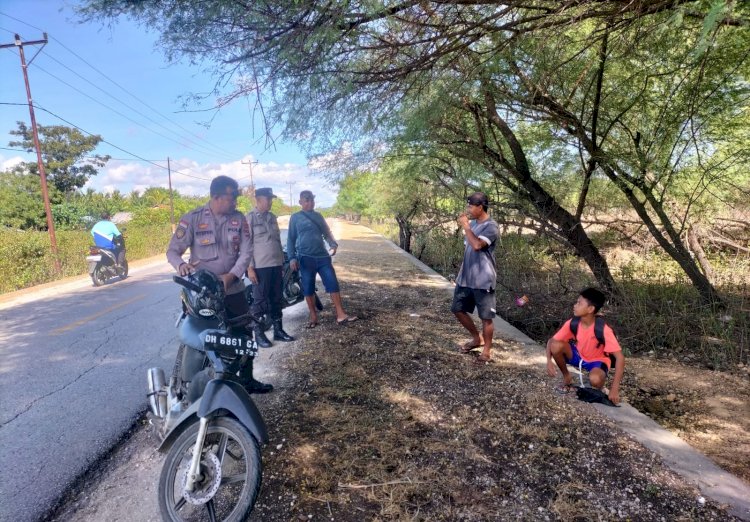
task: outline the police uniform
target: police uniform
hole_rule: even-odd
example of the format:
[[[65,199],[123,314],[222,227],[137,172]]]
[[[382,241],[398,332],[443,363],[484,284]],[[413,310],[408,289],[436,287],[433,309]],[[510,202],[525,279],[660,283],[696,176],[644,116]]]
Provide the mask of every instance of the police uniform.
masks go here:
[[[247,216],[250,232],[250,238],[252,245],[252,257],[250,265],[255,271],[259,283],[253,285],[253,301],[251,310],[254,315],[268,314],[273,321],[274,339],[288,342],[295,339],[283,330],[282,317],[282,296],[284,252],[281,244],[280,231],[276,217],[271,211],[261,212],[256,207]],[[257,328],[254,333],[260,347],[270,347],[271,343],[266,336],[262,328]],[[255,191],[256,197],[275,198],[271,188],[260,188]]]
[[[238,280],[227,290],[227,296],[244,291],[244,284],[241,279],[253,256],[253,248],[247,223],[241,212],[236,211],[228,215],[214,215],[208,203],[188,213],[182,217],[171,239],[167,252],[167,260],[177,271],[183,262],[182,255],[190,247],[190,257],[189,262],[220,276],[231,272]]]
[[[269,313],[272,319],[276,320],[282,318],[281,307],[281,296],[283,272],[282,268],[284,260],[280,237],[280,232],[276,216],[270,212],[259,212],[256,208],[247,215],[249,224],[253,253],[250,265],[255,270],[259,283],[253,286],[253,303],[251,309],[254,314]]]
[[[183,262],[182,255],[190,247],[190,263],[220,276],[232,272],[238,279],[228,290],[225,300],[228,313],[233,317],[246,313],[248,309],[244,294],[244,283],[241,279],[249,264],[253,253],[247,221],[241,212],[237,211],[227,215],[215,215],[210,208],[208,204],[183,215],[170,241],[167,252],[168,262],[178,271]],[[240,381],[249,393],[265,393],[273,390],[273,386],[259,382],[253,378],[253,359],[250,358],[244,362],[240,372]]]

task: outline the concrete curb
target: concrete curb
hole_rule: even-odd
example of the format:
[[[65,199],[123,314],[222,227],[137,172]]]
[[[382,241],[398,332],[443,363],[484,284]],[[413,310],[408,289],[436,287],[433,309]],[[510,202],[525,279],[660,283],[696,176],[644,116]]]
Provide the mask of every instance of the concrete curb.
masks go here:
[[[593,404],[597,410],[611,419],[634,439],[659,455],[670,469],[697,486],[704,495],[725,506],[730,514],[743,520],[750,521],[750,486],[746,482],[717,466],[714,462],[672,433],[663,428],[657,423],[628,404],[623,404],[618,409],[598,404]],[[543,347],[498,316],[494,320],[495,334],[502,334],[503,338],[520,344],[532,363],[546,364]],[[394,249],[427,275],[433,281],[441,284],[448,291],[453,292],[455,286],[438,273],[384,237],[380,236]]]

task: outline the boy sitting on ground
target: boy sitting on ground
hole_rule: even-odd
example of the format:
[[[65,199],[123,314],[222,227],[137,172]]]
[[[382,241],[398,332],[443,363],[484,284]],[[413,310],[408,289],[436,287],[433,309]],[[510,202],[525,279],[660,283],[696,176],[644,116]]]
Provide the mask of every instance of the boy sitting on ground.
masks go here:
[[[573,307],[574,318],[567,321],[547,343],[547,371],[550,376],[556,375],[556,366],[561,371],[563,379],[561,390],[570,391],[573,378],[567,368],[567,364],[589,372],[589,379],[592,387],[601,390],[604,386],[611,363],[610,354],[614,359],[615,373],[608,396],[614,405],[619,403],[619,387],[624,371],[625,360],[620,346],[611,328],[603,322],[603,343],[598,339],[596,330],[597,314],[606,301],[605,294],[594,288],[586,288],[581,292]]]

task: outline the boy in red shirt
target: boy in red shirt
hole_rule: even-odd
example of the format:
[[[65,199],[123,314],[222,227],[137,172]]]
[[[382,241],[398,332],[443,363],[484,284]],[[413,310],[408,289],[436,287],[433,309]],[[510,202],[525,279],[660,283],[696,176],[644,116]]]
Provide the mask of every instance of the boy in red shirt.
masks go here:
[[[615,373],[608,396],[614,405],[619,403],[619,387],[624,371],[625,360],[620,346],[611,328],[605,324],[603,330],[605,344],[601,345],[595,334],[596,314],[604,304],[606,299],[605,295],[597,289],[589,288],[582,290],[573,307],[573,314],[579,321],[576,336],[571,329],[571,318],[561,328],[547,343],[547,371],[550,376],[554,376],[558,367],[563,375],[563,389],[568,389],[572,382],[572,377],[567,368],[568,364],[588,371],[591,386],[599,390],[604,386],[611,362],[610,355],[615,358]]]

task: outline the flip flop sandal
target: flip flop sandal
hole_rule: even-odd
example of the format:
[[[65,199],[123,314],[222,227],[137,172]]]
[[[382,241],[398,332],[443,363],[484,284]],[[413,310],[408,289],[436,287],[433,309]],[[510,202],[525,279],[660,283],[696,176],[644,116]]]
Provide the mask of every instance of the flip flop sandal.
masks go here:
[[[475,346],[469,346],[469,345],[468,341],[467,343],[457,345],[460,353],[467,354],[471,353],[474,349],[479,348],[483,346],[483,344],[473,345]]]
[[[309,322],[303,327],[306,329],[312,329],[318,326],[318,322]]]
[[[345,318],[340,320],[337,320],[337,324],[342,326],[347,325],[347,324],[358,320],[358,317],[354,316],[349,316]]]
[[[568,385],[562,384],[554,387],[553,391],[556,395],[563,396],[570,394],[574,392],[575,388],[572,384]]]
[[[493,363],[495,361],[491,358],[487,359],[484,359],[480,356],[474,360],[474,364],[479,365],[485,365]]]

